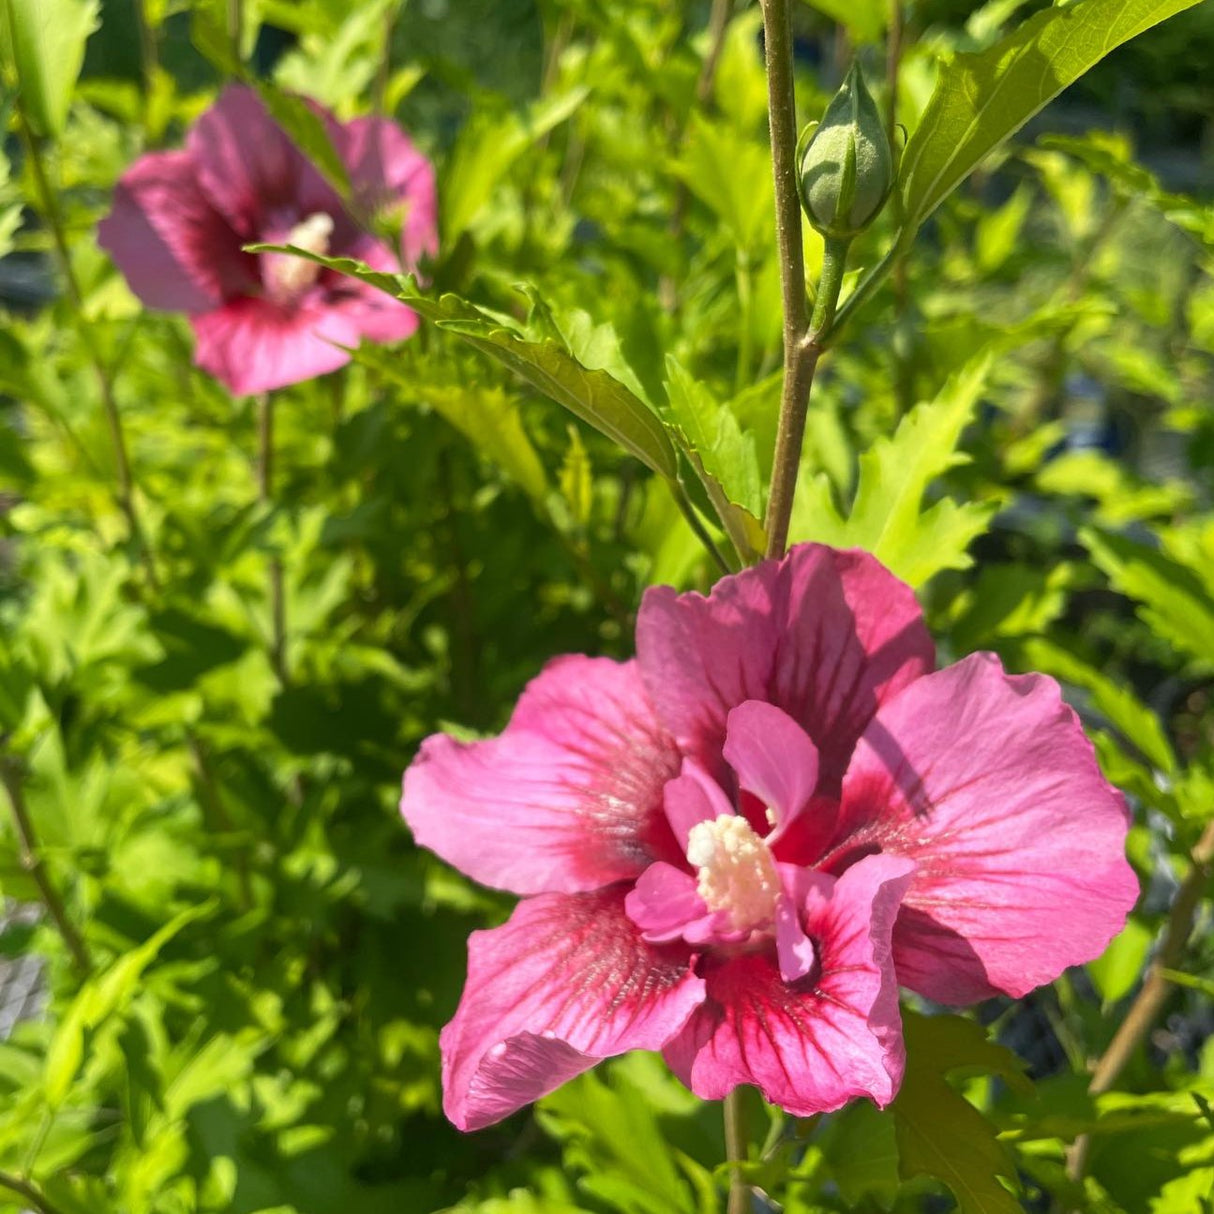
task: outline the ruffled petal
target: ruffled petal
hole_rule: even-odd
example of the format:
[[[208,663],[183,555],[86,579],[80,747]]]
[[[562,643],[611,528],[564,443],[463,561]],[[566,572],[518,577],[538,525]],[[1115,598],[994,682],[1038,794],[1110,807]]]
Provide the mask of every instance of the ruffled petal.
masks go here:
[[[550,1091],[603,1058],[632,1049],[658,1050],[677,1034],[703,997],[704,983],[691,972],[689,948],[676,944],[648,944],[624,914],[622,886],[583,895],[543,895],[523,900],[505,925],[470,937],[468,978],[457,1014],[442,1034],[444,1105],[448,1117],[459,1129],[474,1130],[490,1125]]]
[[[187,133],[186,146],[196,165],[199,184],[213,206],[223,214],[242,239],[281,239],[292,226],[313,213],[323,212],[333,217],[342,233],[345,213],[338,195],[312,163],[273,120],[255,91],[242,85],[229,85]],[[331,116],[312,103],[334,141],[339,128]]]
[[[360,333],[350,319],[326,304],[316,291],[294,308],[286,308],[270,300],[253,296],[232,300],[217,310],[190,318],[196,339],[195,362],[238,395],[262,392],[309,380],[345,365],[350,359],[349,349],[358,345]]]
[[[820,753],[819,792],[835,796],[855,743],[880,704],[934,664],[934,649],[911,591],[869,555],[808,543],[792,549],[781,562],[769,561],[719,581],[709,597],[658,587],[647,590],[637,620],[637,652],[645,684],[659,718],[683,748],[720,775],[728,712],[748,700],[763,700],[782,709],[807,732]]]
[[[378,117],[362,117],[345,123],[334,141],[349,174],[356,208],[363,214],[371,215],[386,209],[403,208],[405,218],[402,229],[402,254],[405,265],[412,267],[422,255],[434,256],[438,248],[437,205],[434,168],[430,162],[394,123]]]
[[[1075,713],[1062,701],[1056,682],[1042,675],[1007,676],[994,655],[979,654],[920,680],[880,710],[861,742],[845,779],[833,868],[871,849],[912,857],[919,866],[894,934],[899,983],[937,1001],[962,1005],[1000,992],[1017,997],[1057,977],[1066,967],[1095,958],[1121,928],[1138,895],[1137,881],[1124,855],[1127,815],[1121,796],[1104,780]]]
[[[772,955],[751,953],[706,965],[707,998],[664,1053],[671,1068],[699,1097],[719,1100],[743,1082],[757,1086],[767,1100],[800,1117],[839,1108],[853,1097],[868,1096],[882,1107],[896,1095],[905,1063],[890,940],[901,897],[910,882],[913,865],[895,857],[870,857],[836,880],[820,875],[809,875],[802,912],[805,932],[816,946],[818,965],[801,981],[786,984]]]
[[[173,311],[202,312],[216,307],[222,300],[254,288],[258,281],[255,260],[241,250],[241,240],[221,214],[212,207],[196,182],[196,167],[186,151],[148,153],[127,170],[115,187],[112,212],[99,224],[98,239],[123,274],[134,293],[149,307]]]
[[[751,699],[732,709],[728,715],[723,755],[736,774],[741,788],[759,797],[771,814],[773,830],[767,841],[772,844],[793,819],[808,806],[818,783],[818,751],[804,730],[783,711],[771,704]]]
[[[639,876],[655,859],[682,860],[662,809],[662,786],[678,772],[679,758],[670,738],[656,724],[633,664],[574,656],[553,660],[525,690],[505,731],[495,739],[465,745],[441,734],[427,740],[405,776],[401,809],[417,840],[478,882],[519,893],[576,892]]]

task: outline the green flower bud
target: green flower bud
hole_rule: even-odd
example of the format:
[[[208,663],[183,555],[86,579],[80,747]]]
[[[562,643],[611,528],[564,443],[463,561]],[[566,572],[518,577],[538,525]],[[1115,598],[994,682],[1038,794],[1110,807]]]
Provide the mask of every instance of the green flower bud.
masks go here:
[[[799,156],[799,182],[801,202],[811,225],[826,236],[849,240],[870,225],[881,210],[893,186],[894,168],[889,140],[876,105],[865,84],[857,62],[850,72]]]

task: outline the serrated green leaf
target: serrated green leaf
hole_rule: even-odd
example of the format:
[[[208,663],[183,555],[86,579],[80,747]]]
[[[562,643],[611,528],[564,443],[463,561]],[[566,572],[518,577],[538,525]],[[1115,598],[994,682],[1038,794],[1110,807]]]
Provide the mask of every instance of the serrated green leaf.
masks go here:
[[[686,453],[702,482],[714,508],[741,559],[748,562],[764,550],[765,539],[759,517],[762,508],[760,472],[753,436],[742,432],[736,416],[730,408],[715,401],[705,387],[688,374],[672,356],[668,356],[666,385],[670,416]]]
[[[343,198],[349,198],[351,185],[346,167],[334,146],[323,119],[305,98],[284,92],[263,83],[257,83],[256,89],[269,114],[290,138],[292,142],[314,165]]]
[[[1009,1051],[988,1041],[982,1028],[974,1022],[954,1016],[923,1016],[904,1010],[903,1025],[907,1051],[906,1073],[897,1098],[890,1107],[894,1115],[901,1173],[906,1180],[925,1174],[945,1183],[953,1193],[963,1214],[1020,1214],[1021,1204],[999,1178],[1013,1183],[1017,1168],[1007,1149],[998,1141],[996,1127],[947,1083],[948,1075],[997,1074],[1022,1091],[1029,1086],[1018,1060]]]
[[[1139,603],[1138,613],[1154,632],[1203,668],[1209,668],[1214,661],[1214,604],[1205,586],[1194,572],[1165,553],[1135,541],[1091,528],[1082,528],[1079,535],[1095,563],[1108,577],[1114,588]]]
[[[901,179],[905,208],[904,241],[908,241],[948,194],[980,164],[984,157],[1033,117],[1044,105],[1122,43],[1175,14],[1193,6],[1199,0],[1078,0],[1038,13],[986,51],[961,55],[941,66],[935,90],[902,158]]]
[[[419,384],[404,375],[393,356],[379,347],[364,344],[355,355],[355,359],[406,390],[410,399],[429,405],[467,438],[536,501],[542,504],[548,492],[548,482],[543,465],[523,426],[516,403],[501,388],[472,384],[461,386]]]
[[[583,366],[558,342],[550,338],[535,341],[450,292],[436,300],[419,292],[411,278],[376,272],[354,259],[323,257],[292,245],[247,245],[251,252],[288,252],[361,280],[404,302],[439,327],[460,336],[611,439],[663,477],[673,481],[677,472],[675,453],[662,421],[644,401],[610,374]]]
[[[47,1104],[57,1107],[66,1096],[84,1060],[87,1034],[133,999],[145,970],[168,941],[190,923],[212,913],[215,903],[207,902],[186,908],[166,923],[145,942],[119,958],[104,972],[86,982],[74,999],[56,1030],[47,1051],[43,1073],[43,1086]]]
[[[72,94],[83,63],[86,41],[98,25],[100,6],[98,0],[0,0],[0,64],[16,78],[24,114],[36,135],[54,138],[62,132],[70,106]]]
[[[821,476],[802,488],[795,505],[790,533],[795,540],[816,540],[841,547],[860,547],[869,551],[913,587],[918,587],[942,569],[965,568],[972,563],[966,551],[970,542],[985,530],[995,505],[988,503],[957,503],[945,498],[922,510],[923,496],[935,477],[966,460],[956,449],[963,430],[971,418],[989,370],[990,358],[979,358],[950,380],[934,401],[921,404],[903,419],[893,437],[880,439],[861,456],[858,488],[850,514],[845,518],[834,504],[828,480]]]

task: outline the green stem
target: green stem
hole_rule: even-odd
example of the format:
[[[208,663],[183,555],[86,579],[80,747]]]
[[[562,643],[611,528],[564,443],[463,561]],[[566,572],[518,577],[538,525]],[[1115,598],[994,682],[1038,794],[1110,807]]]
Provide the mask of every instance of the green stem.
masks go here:
[[[146,12],[146,0],[133,0],[134,15],[137,28],[144,85],[145,101],[152,94],[159,65],[156,33],[149,25]]]
[[[786,351],[784,395],[780,414],[765,527],[768,540],[767,557],[777,559],[783,556],[786,546],[800,463],[810,393],[817,365],[833,329],[849,244],[847,240],[829,237],[825,241],[823,265],[813,313],[807,328],[793,349],[791,365]]]
[[[24,1179],[4,1172],[0,1172],[0,1188],[4,1188],[15,1194],[40,1214],[60,1214],[59,1208],[51,1203],[40,1190],[31,1182]]]
[[[868,270],[837,312],[831,333],[824,338],[824,346],[828,348],[833,345],[859,308],[863,306],[890,273],[903,251],[903,246],[909,243],[905,232],[900,232],[894,243],[878,263]]]
[[[46,870],[41,856],[39,843],[25,801],[21,780],[16,765],[12,760],[0,757],[0,780],[7,794],[20,846],[22,866],[37,886],[41,900],[68,949],[75,967],[81,977],[88,977],[93,968],[90,956],[80,933],[68,915],[63,900]]]
[[[288,680],[286,641],[284,574],[281,559],[276,555],[269,560],[269,595],[271,619],[270,636],[270,654],[272,666],[284,687]],[[262,392],[257,397],[258,425],[258,487],[259,499],[268,509],[274,505],[274,400],[272,392]]]
[[[692,530],[716,564],[720,573],[727,575],[733,571],[718,547],[703,525],[683,485],[676,479],[671,478],[668,483],[677,505]]]
[[[227,32],[232,56],[237,63],[241,62],[244,18],[243,7],[243,0],[227,0]]]
[[[141,555],[148,583],[154,591],[160,588],[152,553],[135,504],[134,483],[124,430],[109,374],[94,343],[84,309],[82,292],[71,261],[64,222],[37,142],[19,105],[16,112],[16,125],[34,180],[39,206],[50,230],[60,271],[79,332],[98,383],[113,449],[118,482],[116,500],[127,521],[128,530]]]
[[[742,1106],[743,1088],[737,1087],[726,1096],[723,1101],[724,1129],[727,1161],[733,1166],[747,1161],[747,1148],[744,1114]],[[732,1166],[730,1172],[730,1183],[727,1214],[747,1214],[750,1203],[750,1190],[739,1168]]]

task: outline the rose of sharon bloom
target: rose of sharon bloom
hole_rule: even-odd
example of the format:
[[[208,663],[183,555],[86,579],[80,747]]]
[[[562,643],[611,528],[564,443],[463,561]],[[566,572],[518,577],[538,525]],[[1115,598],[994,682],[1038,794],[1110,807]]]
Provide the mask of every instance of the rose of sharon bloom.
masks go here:
[[[116,187],[112,212],[100,225],[99,238],[137,294],[148,307],[189,313],[196,338],[195,362],[238,394],[261,392],[306,380],[343,366],[361,339],[389,343],[410,336],[419,324],[414,312],[375,289],[297,257],[271,253],[255,255],[242,251],[248,243],[292,244],[316,253],[357,258],[378,270],[397,272],[437,249],[435,180],[432,165],[393,123],[377,117],[341,123],[316,106],[353,185],[350,209],[269,115],[254,90],[230,85],[189,131],[184,150],[148,153],[127,170]],[[368,233],[355,217],[393,209],[403,215],[402,247],[398,252]]]
[[[418,841],[477,881],[524,896],[506,925],[472,934],[464,998],[441,1038],[446,1115],[463,1130],[489,1125],[610,1055],[636,1048],[661,1050],[675,1074],[702,1098],[717,1099],[746,1082],[796,1116],[831,1110],[861,1094],[884,1106],[896,1093],[904,1067],[897,986],[957,1005],[1000,993],[1018,996],[1102,952],[1135,901],[1138,885],[1123,853],[1128,818],[1121,797],[1104,780],[1076,717],[1046,676],[1010,676],[986,653],[935,672],[933,646],[911,591],[866,553],[806,545],[718,583],[709,597],[651,588],[639,608],[636,660],[555,659],[525,690],[504,733],[468,745],[441,735],[429,738],[405,777],[402,810]]]

